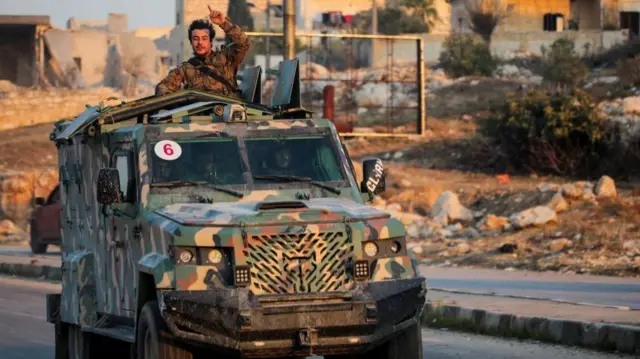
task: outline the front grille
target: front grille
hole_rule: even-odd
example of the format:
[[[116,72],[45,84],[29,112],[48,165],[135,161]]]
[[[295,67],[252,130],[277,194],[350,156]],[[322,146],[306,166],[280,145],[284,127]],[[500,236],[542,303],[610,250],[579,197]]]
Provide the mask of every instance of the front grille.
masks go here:
[[[353,246],[348,237],[342,232],[325,232],[319,233],[284,234],[250,236],[245,254],[251,270],[251,288],[255,294],[283,294],[338,291],[344,289],[351,279],[351,275],[347,272],[347,267],[353,256]]]

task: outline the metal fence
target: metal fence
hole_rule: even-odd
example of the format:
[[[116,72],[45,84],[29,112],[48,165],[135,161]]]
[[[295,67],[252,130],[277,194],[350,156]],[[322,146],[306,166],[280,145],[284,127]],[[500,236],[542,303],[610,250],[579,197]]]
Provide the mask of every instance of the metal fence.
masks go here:
[[[314,112],[314,117],[324,117],[333,120],[341,134],[352,136],[396,136],[419,135],[424,133],[426,124],[423,41],[419,36],[394,36],[339,34],[316,34],[298,33],[296,37],[296,56],[300,63],[301,96],[303,106]],[[251,66],[260,65],[264,69],[276,69],[283,56],[283,33],[249,33],[253,48],[244,63]],[[275,76],[265,71],[263,75],[263,103],[270,103]]]

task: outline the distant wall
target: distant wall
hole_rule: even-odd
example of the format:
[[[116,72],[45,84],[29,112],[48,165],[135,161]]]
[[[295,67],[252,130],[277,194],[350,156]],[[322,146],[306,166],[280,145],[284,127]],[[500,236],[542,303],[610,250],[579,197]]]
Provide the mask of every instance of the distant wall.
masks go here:
[[[73,57],[79,59],[80,70],[86,84],[90,86],[94,86],[103,83],[105,74],[105,70],[107,65],[108,37],[107,33],[101,31],[85,30],[73,31]]]
[[[542,44],[548,46],[558,39],[565,37],[569,38],[575,41],[576,45],[576,50],[583,54],[585,44],[589,44],[590,51],[598,51],[609,48],[614,45],[626,41],[627,37],[627,33],[624,29],[619,31],[576,31],[554,32],[539,31],[512,33],[496,33],[492,39],[492,51],[496,56],[503,57],[510,52],[522,50],[534,53],[540,53]],[[424,37],[424,53],[426,62],[437,62],[447,35],[426,34]],[[402,53],[402,49],[397,49],[395,53]],[[407,56],[416,56],[412,53],[407,52]],[[408,45],[404,44],[396,47],[405,47]]]
[[[54,122],[63,118],[73,117],[84,111],[86,104],[95,105],[111,96],[122,98],[121,94],[110,88],[98,88],[86,90],[68,90],[60,89],[51,91],[19,90],[0,95],[0,130],[10,129],[44,123]]]

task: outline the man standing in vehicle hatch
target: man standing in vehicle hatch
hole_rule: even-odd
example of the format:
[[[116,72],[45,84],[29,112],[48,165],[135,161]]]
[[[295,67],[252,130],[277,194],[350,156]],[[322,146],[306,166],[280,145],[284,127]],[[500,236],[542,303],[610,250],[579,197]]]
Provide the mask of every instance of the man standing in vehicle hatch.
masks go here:
[[[211,24],[205,20],[196,20],[192,22],[188,30],[188,35],[194,54],[192,58],[170,71],[166,78],[161,81],[156,87],[156,96],[179,91],[184,83],[185,88],[205,91],[231,97],[239,98],[237,91],[236,73],[250,48],[250,42],[248,36],[226,16],[219,11],[213,10],[209,7]],[[219,51],[212,51],[212,43],[215,36],[215,31],[211,23],[218,25],[225,31],[232,43],[227,46],[222,46]]]

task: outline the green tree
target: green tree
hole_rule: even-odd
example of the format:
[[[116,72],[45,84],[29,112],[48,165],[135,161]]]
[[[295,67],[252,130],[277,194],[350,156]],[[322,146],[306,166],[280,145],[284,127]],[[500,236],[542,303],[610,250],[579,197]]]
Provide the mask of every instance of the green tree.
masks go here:
[[[541,48],[544,64],[544,69],[543,76],[546,81],[554,86],[558,86],[563,90],[568,90],[575,86],[587,78],[589,72],[587,67],[582,61],[579,54],[575,49],[575,44],[573,40],[566,38],[561,38],[554,41],[548,50],[544,45]]]
[[[423,22],[421,18],[414,14],[407,14],[407,12],[399,8],[378,8],[378,33],[385,35],[394,35],[410,33],[424,33],[429,31],[429,26]],[[370,10],[357,13],[354,22],[354,31],[361,33],[369,33],[371,28],[372,15]]]
[[[441,21],[441,19],[435,6],[435,0],[403,0],[403,6],[409,10],[415,15],[421,19],[428,27],[428,32],[435,27],[436,22]]]
[[[472,31],[483,38],[490,45],[492,36],[497,26],[503,22],[510,12],[510,7],[505,0],[465,0],[465,6],[468,16],[469,25]]]
[[[247,4],[245,0],[230,0],[228,8],[227,16],[232,19],[233,22],[239,26],[245,31],[254,31],[254,22],[250,12]]]

